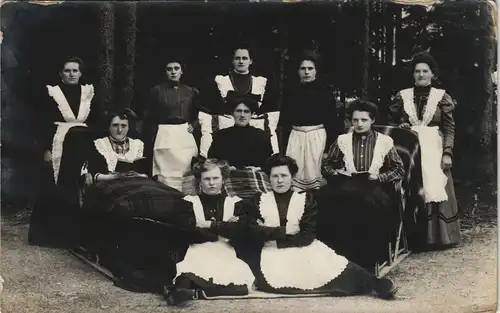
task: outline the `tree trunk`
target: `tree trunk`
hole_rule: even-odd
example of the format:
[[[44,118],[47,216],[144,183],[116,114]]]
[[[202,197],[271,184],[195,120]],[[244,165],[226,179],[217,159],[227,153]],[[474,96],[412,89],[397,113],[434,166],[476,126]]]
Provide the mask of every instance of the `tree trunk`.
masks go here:
[[[134,92],[135,70],[136,40],[136,35],[137,7],[135,2],[127,2],[119,5],[123,6],[122,22],[120,26],[123,33],[121,37],[123,40],[122,44],[123,48],[116,52],[121,54],[120,56],[120,74],[118,78],[120,79],[120,87],[118,97],[119,102],[117,104],[119,109],[128,108],[132,107],[132,104]]]
[[[99,4],[100,10],[100,47],[98,61],[99,59],[99,87],[97,93],[100,101],[99,106],[102,114],[106,115],[112,110],[113,102],[114,57],[113,55],[114,45],[114,31],[115,27],[114,4],[110,2],[103,2]]]
[[[364,64],[363,77],[362,98],[368,101],[370,97],[369,94],[369,86],[370,84],[369,69],[370,61],[369,63],[370,55],[370,8],[371,10],[370,0],[365,0],[364,3],[365,16],[364,23],[364,40],[363,45],[364,53],[363,64]]]

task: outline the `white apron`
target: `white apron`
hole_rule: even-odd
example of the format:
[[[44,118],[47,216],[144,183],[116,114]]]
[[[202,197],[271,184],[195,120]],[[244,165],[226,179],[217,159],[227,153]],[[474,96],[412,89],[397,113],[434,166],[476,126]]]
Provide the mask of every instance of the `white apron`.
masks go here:
[[[117,154],[114,150],[109,138],[105,137],[94,140],[94,145],[96,149],[104,158],[107,164],[109,172],[114,172],[117,165],[119,159],[124,160],[132,162],[139,158],[143,157],[144,145],[141,140],[137,139],[128,138],[129,142],[129,150],[126,154],[122,155]]]
[[[314,189],[321,187],[322,183],[321,164],[326,145],[327,135],[326,131],[323,126],[318,125],[316,126],[305,126],[299,127],[299,130],[293,129],[290,134],[287,148],[286,155],[295,159],[299,169],[294,179],[294,187],[304,190]]]
[[[208,151],[212,142],[212,116],[206,113],[200,112],[198,117],[201,125],[202,136],[200,144],[200,155],[207,157]],[[279,153],[279,146],[276,133],[277,124],[279,120],[280,112],[269,112],[267,113],[269,125],[268,125],[271,136],[271,145],[274,153]],[[222,98],[225,99],[229,91],[235,91],[229,75],[224,76],[220,75],[216,75],[215,81],[220,92]],[[252,88],[251,93],[255,95],[260,95],[259,108],[261,105],[264,97],[267,80],[265,77],[258,77],[252,76]],[[234,126],[234,118],[230,115],[219,115],[218,118],[219,130]],[[265,117],[254,114],[250,122],[250,126],[265,130]]]
[[[385,157],[394,146],[393,139],[389,136],[377,132],[377,138],[374,149],[373,153],[373,157],[368,172],[373,175],[378,175],[384,163]],[[353,133],[342,134],[338,137],[337,142],[340,150],[343,154],[343,160],[345,165],[345,169],[348,174],[356,173],[357,171],[354,163],[353,144],[352,146],[353,138]]]
[[[213,280],[213,283],[226,286],[232,283],[236,285],[246,285],[250,289],[255,279],[253,274],[248,265],[236,256],[234,248],[228,243],[228,239],[220,237],[218,241],[190,245],[183,261],[176,264],[177,274],[176,278],[183,273],[191,273],[207,281]],[[198,196],[187,196],[183,199],[192,203],[196,221],[205,220],[202,204]],[[234,214],[234,205],[242,199],[235,197],[226,197],[224,205],[223,221],[228,221]]]
[[[421,151],[422,174],[424,194],[426,203],[435,202],[442,202],[448,200],[448,197],[445,188],[447,182],[447,178],[442,169],[441,164],[443,153],[443,140],[439,133],[439,128],[436,126],[432,127],[426,126],[431,122],[440,101],[443,98],[445,91],[441,89],[431,88],[428,101],[423,116],[422,120],[419,120],[417,114],[414,102],[414,88],[401,90],[400,94],[403,100],[403,106],[406,113],[412,126],[411,129],[418,134]]]
[[[81,95],[78,116],[75,116],[67,100],[59,86],[54,86],[46,85],[49,95],[54,99],[58,106],[58,108],[65,121],[66,122],[54,122],[57,126],[56,132],[53,138],[52,149],[52,163],[54,178],[54,182],[57,183],[63,150],[63,143],[66,135],[70,128],[77,126],[87,127],[85,122],[89,115],[91,109],[90,107],[91,101],[94,95],[94,89],[93,85],[81,85]]]
[[[163,183],[182,192],[182,184],[184,176],[190,172],[192,158],[198,155],[198,149],[194,138],[192,134],[188,132],[188,123],[177,125],[170,125],[162,124],[158,126],[158,131],[155,140],[153,150],[153,168],[152,175],[161,175]]]
[[[267,242],[262,250],[261,257],[261,269],[264,276],[269,285],[274,288],[284,288],[289,287],[304,290],[313,290],[322,287],[340,275],[345,269],[349,261],[344,256],[338,255],[331,249],[320,241],[315,239],[309,246],[301,247],[294,247],[278,249],[276,245],[276,241],[271,241]],[[280,220],[276,201],[273,193],[262,194],[260,201],[260,213],[264,220],[264,225],[271,227],[280,227]],[[305,209],[306,199],[306,194],[294,192],[291,199],[287,215],[287,225],[292,224],[299,224]]]

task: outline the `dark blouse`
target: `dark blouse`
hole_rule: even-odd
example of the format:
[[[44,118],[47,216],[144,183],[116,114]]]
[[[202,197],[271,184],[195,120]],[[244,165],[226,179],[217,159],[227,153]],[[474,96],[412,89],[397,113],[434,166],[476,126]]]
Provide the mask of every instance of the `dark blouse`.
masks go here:
[[[267,241],[277,240],[277,248],[301,247],[310,245],[316,237],[316,217],[318,210],[316,202],[311,193],[307,193],[304,213],[299,223],[300,231],[294,235],[287,235],[286,230],[287,216],[289,204],[294,191],[290,190],[283,194],[279,194],[275,193],[276,200],[280,218],[280,227],[261,226],[256,222],[259,220],[263,221],[263,217],[260,213],[260,198],[262,194],[257,194],[250,199],[241,201],[239,204],[241,208],[238,213],[242,215],[246,225],[249,229],[248,236],[252,236],[254,239],[262,244]]]
[[[203,106],[200,110],[209,114],[232,114],[233,108],[227,105],[225,101],[221,96],[219,89],[216,82],[213,79],[202,92],[201,94]],[[232,71],[228,74],[232,82],[234,91],[241,95],[246,95],[251,94],[252,88],[252,77],[251,73],[243,74],[236,73],[235,71]],[[264,95],[261,106],[256,114],[262,114],[279,110],[277,102],[276,89],[274,85],[268,79],[267,82]]]
[[[45,150],[51,150],[52,146],[53,137],[56,131],[57,127],[54,123],[57,122],[63,122],[65,121],[58,107],[58,105],[52,97],[48,93],[47,88],[44,88],[44,90],[42,98],[45,104],[40,106],[40,113],[42,125],[39,127],[42,131],[42,145]],[[80,106],[81,90],[81,85],[79,84],[73,85],[60,83],[58,85],[66,98],[71,109],[76,118],[78,115]],[[90,108],[91,110],[86,122],[89,127],[98,126],[100,122],[98,109],[96,106],[95,101],[92,101]]]
[[[247,166],[263,167],[266,161],[273,153],[269,133],[257,128],[249,126],[243,127],[233,126],[219,131],[214,135],[214,139],[208,153],[208,158],[215,158],[228,161],[230,165],[239,168],[243,168]]]
[[[328,135],[327,140],[327,148],[333,143],[339,134],[343,132],[344,124],[343,120],[338,116],[335,97],[333,91],[327,86],[316,80],[310,83],[293,83],[285,92],[278,126],[282,128],[283,131],[288,133],[292,128],[292,126],[312,126],[322,124],[325,126]]]
[[[439,103],[434,116],[428,126],[438,126],[443,136],[443,143],[444,153],[452,156],[453,152],[455,132],[455,123],[453,115],[455,107],[455,102],[449,94],[445,93],[443,97]],[[404,110],[403,101],[399,92],[389,110],[389,125],[396,126],[409,121],[408,116]],[[430,91],[432,86],[430,85],[425,87],[414,87],[414,101],[419,119],[422,119],[423,114],[429,98]]]
[[[201,193],[199,197],[202,204],[205,217],[206,220],[212,220],[211,228],[202,228],[196,227],[192,237],[192,243],[200,243],[217,241],[220,236],[231,239],[241,227],[238,222],[223,222],[224,208],[224,204],[227,197],[225,194],[212,195],[208,195]],[[234,216],[241,215],[241,214],[237,206],[235,206],[235,211]],[[193,205],[189,203],[191,210]]]
[[[361,172],[369,170],[372,160],[376,141],[378,137],[378,132],[372,130],[364,134],[353,133],[353,153],[354,163],[357,171]],[[404,169],[402,160],[394,147],[393,147],[385,157],[385,160],[378,177],[381,182],[391,182],[403,178],[404,174]],[[336,141],[335,143],[328,152],[328,157],[324,160],[323,159],[322,170],[323,175],[327,177],[333,175],[334,172],[339,169],[344,168],[345,164],[343,159],[344,157]]]

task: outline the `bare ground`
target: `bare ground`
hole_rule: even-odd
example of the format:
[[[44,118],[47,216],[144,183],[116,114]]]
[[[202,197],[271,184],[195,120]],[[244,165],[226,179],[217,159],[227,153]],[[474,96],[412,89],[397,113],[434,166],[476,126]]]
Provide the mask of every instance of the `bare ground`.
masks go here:
[[[28,227],[25,215],[12,218],[2,218],[2,263],[1,273],[5,280],[2,298],[2,313],[89,313],[96,312],[115,313],[198,312],[361,312],[387,313],[420,312],[494,312],[497,308],[497,240],[496,217],[467,219],[463,223],[464,242],[462,246],[450,250],[412,255],[389,274],[400,287],[397,301],[385,301],[365,296],[345,298],[313,298],[234,300],[196,301],[183,308],[178,309],[167,307],[161,297],[148,294],[136,294],[125,291],[113,286],[111,282],[92,269],[64,251],[30,246],[26,244]]]

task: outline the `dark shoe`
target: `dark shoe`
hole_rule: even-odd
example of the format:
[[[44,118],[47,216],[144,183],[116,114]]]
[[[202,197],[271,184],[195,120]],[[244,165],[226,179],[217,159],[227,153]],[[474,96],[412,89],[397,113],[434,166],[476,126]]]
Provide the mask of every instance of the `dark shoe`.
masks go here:
[[[376,280],[375,287],[375,291],[376,293],[380,298],[389,300],[390,299],[394,299],[398,289],[395,284],[391,279],[385,278],[381,278]]]
[[[167,305],[172,306],[182,306],[187,302],[191,300],[196,299],[196,291],[192,289],[188,289],[180,288],[178,289],[174,287],[176,286],[166,286],[164,289],[164,299],[167,301]]]

